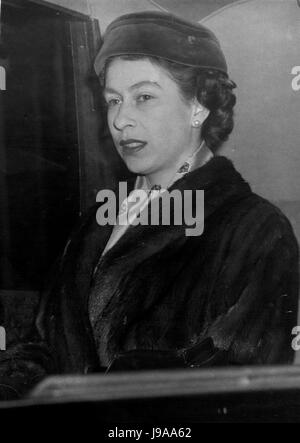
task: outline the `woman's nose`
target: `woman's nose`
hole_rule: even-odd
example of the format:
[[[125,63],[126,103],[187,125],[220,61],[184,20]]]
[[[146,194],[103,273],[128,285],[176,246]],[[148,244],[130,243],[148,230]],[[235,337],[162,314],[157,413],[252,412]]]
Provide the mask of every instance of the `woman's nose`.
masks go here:
[[[119,106],[119,107],[117,112],[114,118],[113,122],[115,129],[116,129],[121,131],[128,126],[134,127],[136,123],[133,115],[133,111],[131,106],[127,104],[123,103]]]

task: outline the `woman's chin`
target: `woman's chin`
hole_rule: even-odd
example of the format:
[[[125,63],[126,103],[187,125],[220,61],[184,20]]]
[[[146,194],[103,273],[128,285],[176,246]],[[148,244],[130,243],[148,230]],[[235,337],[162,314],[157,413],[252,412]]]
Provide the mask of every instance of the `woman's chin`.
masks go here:
[[[146,165],[145,162],[145,160],[140,161],[137,159],[123,159],[126,165],[130,172],[131,172],[138,175],[147,175],[147,174],[151,168],[149,166],[151,165]]]

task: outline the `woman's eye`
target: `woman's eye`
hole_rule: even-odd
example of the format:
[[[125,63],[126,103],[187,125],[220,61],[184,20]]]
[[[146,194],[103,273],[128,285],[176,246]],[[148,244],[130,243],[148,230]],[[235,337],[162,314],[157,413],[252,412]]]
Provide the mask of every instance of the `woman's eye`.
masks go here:
[[[138,102],[145,102],[150,100],[153,99],[153,96],[152,96],[148,94],[140,94],[142,95],[138,96]]]
[[[107,102],[106,100],[107,106],[112,107],[116,105],[120,104],[121,100],[118,98],[110,98],[112,99],[108,99]]]

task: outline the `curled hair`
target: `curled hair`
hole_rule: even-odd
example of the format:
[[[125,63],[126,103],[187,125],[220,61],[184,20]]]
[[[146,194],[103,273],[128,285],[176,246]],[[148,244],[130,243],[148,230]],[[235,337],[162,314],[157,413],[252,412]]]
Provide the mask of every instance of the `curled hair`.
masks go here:
[[[236,97],[232,90],[237,86],[225,73],[216,70],[192,67],[183,65],[160,58],[135,55],[125,55],[117,58],[128,60],[148,59],[154,64],[162,67],[169,76],[177,85],[181,94],[183,99],[189,102],[195,98],[206,108],[210,111],[208,117],[204,122],[201,129],[201,136],[205,141],[208,147],[214,152],[227,140],[234,127],[233,111],[236,101]],[[109,59],[103,71],[100,75],[100,81],[104,85],[107,68],[112,59]]]
[[[231,90],[237,86],[223,73],[217,71],[213,72],[209,71],[197,76],[197,100],[206,107],[210,112],[202,127],[202,136],[208,146],[212,151],[216,151],[228,138],[234,127],[234,121],[233,117],[234,113],[233,109],[236,103],[236,96]]]

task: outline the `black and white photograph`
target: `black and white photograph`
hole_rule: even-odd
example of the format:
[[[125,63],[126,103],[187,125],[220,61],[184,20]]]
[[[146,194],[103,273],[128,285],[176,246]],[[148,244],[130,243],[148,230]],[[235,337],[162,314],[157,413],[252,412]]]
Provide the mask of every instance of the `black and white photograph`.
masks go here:
[[[299,291],[300,190],[300,0],[0,0],[0,423],[7,416],[16,424],[21,416],[53,419],[71,414],[74,423],[85,412],[103,439],[153,440],[157,438],[187,440],[195,437],[200,423],[300,422],[300,328]]]

